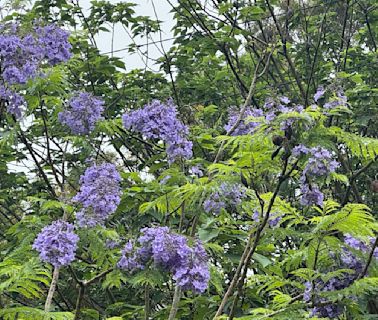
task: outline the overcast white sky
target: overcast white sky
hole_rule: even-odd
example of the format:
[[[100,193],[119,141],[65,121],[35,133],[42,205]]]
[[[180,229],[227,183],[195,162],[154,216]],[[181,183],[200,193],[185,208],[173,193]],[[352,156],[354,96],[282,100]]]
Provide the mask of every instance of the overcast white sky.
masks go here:
[[[171,12],[171,7],[166,0],[128,0],[137,4],[137,5],[134,9],[137,15],[149,16],[155,20],[155,15],[153,5],[154,4],[158,18],[163,22],[161,27],[163,32],[162,37],[164,39],[172,38],[172,34],[171,30],[174,25],[173,19],[173,15]],[[128,72],[132,69],[145,67],[145,57],[136,54],[130,55],[127,50],[118,52],[113,55],[123,58]],[[133,41],[120,24],[115,26],[114,41],[114,51],[125,48]],[[101,52],[110,52],[112,47],[112,34],[103,32],[97,38],[97,44]],[[152,58],[158,58],[162,56],[156,46],[151,43],[148,47],[148,55]],[[84,8],[84,12],[87,14],[90,6],[90,0],[79,0],[79,4]],[[174,41],[164,41],[163,43],[165,50],[168,50]],[[133,39],[138,44],[145,44],[147,39]],[[147,61],[148,67],[154,70],[158,69],[153,65],[153,61]],[[160,34],[156,34],[152,37],[157,42],[160,38]],[[110,3],[115,4],[122,1],[117,0],[109,0]],[[172,0],[171,3],[176,4],[178,0]],[[140,49],[146,50],[147,46],[145,46]]]

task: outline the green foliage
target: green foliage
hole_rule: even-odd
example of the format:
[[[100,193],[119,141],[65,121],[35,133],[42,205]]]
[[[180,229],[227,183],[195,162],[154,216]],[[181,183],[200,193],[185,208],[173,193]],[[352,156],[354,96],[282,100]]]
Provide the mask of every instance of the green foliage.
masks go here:
[[[26,262],[22,261],[17,261],[10,259],[6,259],[0,263],[0,277],[1,281],[0,288],[0,293],[16,293],[21,295],[28,299],[39,298],[44,294],[44,291],[42,285],[48,286],[50,282],[50,273],[48,269],[42,267],[37,259],[32,259]]]
[[[0,315],[6,320],[11,320],[17,317],[21,320],[38,320],[42,319],[47,320],[74,320],[74,314],[67,312],[49,312],[47,313],[41,310],[33,308],[25,307],[15,307],[17,308],[12,308],[0,310]]]

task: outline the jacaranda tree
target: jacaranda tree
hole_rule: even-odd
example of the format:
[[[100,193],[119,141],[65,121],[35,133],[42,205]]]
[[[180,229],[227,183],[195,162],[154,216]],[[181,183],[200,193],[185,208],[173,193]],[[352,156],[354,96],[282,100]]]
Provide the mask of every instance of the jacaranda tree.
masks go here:
[[[123,1],[91,1],[90,11],[84,11],[77,0],[39,0],[35,1],[3,1],[0,6],[0,318],[5,320],[76,319],[196,319],[374,319],[378,317],[378,169],[377,48],[378,18],[375,0],[244,0],[162,0],[174,18],[174,44],[167,48],[159,17],[137,16],[134,3]],[[147,61],[144,69],[127,69],[128,62],[116,57],[113,52],[101,53],[97,47],[98,35],[104,32],[115,33],[115,26],[121,26],[133,42],[123,50],[141,55]],[[159,48],[162,57],[152,60],[159,72],[148,70],[149,46]]]

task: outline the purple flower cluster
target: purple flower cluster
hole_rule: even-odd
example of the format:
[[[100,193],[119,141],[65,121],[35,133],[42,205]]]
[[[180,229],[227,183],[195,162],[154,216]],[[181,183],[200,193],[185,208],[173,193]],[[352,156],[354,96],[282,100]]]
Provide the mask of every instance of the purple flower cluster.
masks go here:
[[[317,205],[321,206],[323,204],[324,196],[315,183],[310,183],[310,180],[314,180],[320,177],[324,177],[331,173],[335,171],[339,164],[337,161],[333,160],[332,155],[327,149],[320,147],[308,148],[301,144],[293,148],[292,153],[295,157],[299,157],[302,155],[309,155],[310,157],[307,162],[306,166],[303,171],[300,179],[301,185],[301,190],[302,196],[300,202],[303,205],[308,206],[313,205]]]
[[[349,287],[358,277],[363,270],[364,265],[361,260],[356,257],[351,251],[344,247],[340,255],[338,269],[349,269],[353,271],[352,273],[346,273],[341,276],[334,277],[325,282],[319,279],[315,280],[314,285],[307,281],[305,284],[304,301],[307,302],[311,301],[311,294],[315,295],[315,303],[321,303],[327,301],[327,299],[316,296],[316,293],[321,291],[324,292],[339,290]],[[337,303],[333,304],[327,304],[323,306],[317,306],[312,309],[312,315],[315,316],[322,317],[337,318],[342,313],[343,307],[341,303]]]
[[[202,168],[198,165],[196,165],[189,168],[189,173],[198,177],[202,177],[204,173],[203,172]]]
[[[210,213],[219,214],[221,210],[222,209],[226,207],[226,204],[222,197],[217,190],[209,195],[209,198],[204,201],[203,203],[203,207],[205,211],[205,212]]]
[[[7,107],[7,111],[11,114],[13,114],[16,118],[20,118],[22,115],[22,107],[26,105],[25,99],[19,94],[17,92],[13,91],[2,85],[0,85],[0,100],[2,100],[6,101]]]
[[[128,242],[123,249],[121,258],[117,264],[119,268],[131,272],[138,269],[143,269],[151,260],[155,267],[172,274],[175,281],[184,290],[191,290],[195,292],[202,292],[206,290],[210,276],[207,261],[207,255],[201,243],[197,240],[193,246],[189,247],[186,237],[170,232],[169,227],[154,227],[152,228],[143,228],[141,231],[142,235],[137,240],[139,246],[135,246],[132,241]]]
[[[177,112],[176,107],[171,99],[164,104],[158,100],[154,100],[140,109],[123,115],[123,124],[126,129],[130,129],[141,134],[148,139],[162,139],[167,145],[166,150],[169,162],[172,163],[177,159],[188,159],[192,157],[192,142],[187,139],[189,131],[187,126],[182,123],[177,117]]]
[[[113,249],[119,246],[120,244],[120,242],[116,240],[110,239],[106,239],[105,243],[105,247],[109,249]]]
[[[296,146],[292,149],[292,155],[296,157],[300,157],[302,154],[305,155],[309,153],[309,148],[308,148],[302,144],[300,144]]]
[[[317,91],[314,96],[314,100],[316,103],[319,99],[323,97],[326,91],[326,89],[322,86],[320,86],[317,90]]]
[[[325,282],[317,279],[314,284],[314,290],[312,290],[312,286],[309,281],[305,283],[304,301],[308,302],[311,298],[311,293],[314,294],[319,291],[325,292],[330,291],[340,290],[348,287],[358,278],[359,274],[363,271],[364,265],[363,261],[355,256],[349,248],[352,248],[363,253],[369,253],[374,242],[373,236],[368,239],[370,246],[363,241],[348,234],[344,238],[345,247],[343,247],[340,256],[338,267],[340,269],[349,269],[353,271],[352,273],[347,273],[342,276],[332,278]],[[324,317],[337,318],[341,313],[343,308],[341,303],[334,304],[329,304],[313,308],[312,313],[320,317]],[[315,302],[325,302],[327,299],[316,297]],[[378,260],[378,248],[374,252],[374,257]]]
[[[222,183],[218,188],[209,195],[209,198],[204,201],[203,206],[205,212],[210,213],[219,214],[222,208],[224,208],[228,205],[233,206],[239,205],[242,201],[242,199],[246,196],[245,192],[245,188],[239,184]]]
[[[316,306],[311,309],[311,317],[315,317],[315,316],[323,318],[332,319],[336,319],[342,312],[343,308],[341,304],[334,303],[336,304],[326,304],[323,306]],[[322,291],[333,291],[328,289],[332,286],[332,282],[338,281],[331,279],[334,281],[330,281],[325,285],[321,280],[317,280],[314,285],[314,288],[312,289],[313,286],[311,282],[305,282],[304,301],[307,302],[311,302],[311,292],[315,293]],[[314,302],[319,303],[326,302],[326,299],[322,298],[316,297]]]
[[[155,265],[167,270],[175,268],[176,264],[180,264],[183,257],[185,257],[185,252],[187,245],[187,241],[185,237],[177,234],[171,233],[168,227],[159,227],[157,228],[145,228],[141,230],[142,236],[139,237],[138,241],[142,247],[139,253],[143,260],[149,260],[151,257]]]
[[[342,89],[338,89],[328,102],[324,103],[323,108],[327,110],[333,109],[340,106],[347,106],[348,104],[348,100],[343,90]],[[323,86],[320,86],[314,96],[314,99],[315,103],[318,103],[319,99],[323,97],[326,92],[332,90],[332,88],[327,88]]]
[[[120,185],[121,177],[113,164],[107,163],[99,165],[93,165],[87,169],[80,179],[81,186],[80,191],[73,199],[73,200],[81,203],[83,207],[80,211],[76,213],[77,222],[80,227],[92,227],[103,224],[106,219],[113,213],[115,212],[120,201],[121,192]]]
[[[25,105],[25,100],[10,87],[14,85],[20,85],[24,84],[30,79],[34,78],[45,61],[51,65],[66,61],[72,56],[70,52],[71,46],[68,41],[69,34],[55,25],[50,25],[43,27],[38,27],[34,28],[33,32],[21,35],[17,24],[9,24],[5,25],[0,25],[0,59],[1,69],[0,78],[4,81],[0,88],[0,98],[6,102],[8,112],[20,118],[21,114],[21,107]]]
[[[132,241],[130,240],[129,240],[122,251],[122,253],[121,258],[117,264],[118,268],[122,269],[123,270],[132,272],[138,269],[143,269],[144,267],[140,260],[141,257],[137,255],[137,254],[134,250],[134,246]]]
[[[88,134],[94,130],[95,126],[98,121],[103,119],[102,114],[104,110],[104,102],[100,98],[96,97],[89,93],[85,92],[80,92],[68,101],[68,106],[64,111],[59,113],[58,119],[61,123],[66,125],[70,128],[72,133],[80,135]]]
[[[263,117],[263,110],[259,109],[253,108],[248,107],[244,113],[243,118],[238,125],[232,134],[234,136],[250,134],[254,131],[254,129],[260,125],[260,122],[253,122],[248,121],[247,117]],[[233,128],[236,123],[238,119],[240,114],[240,110],[236,108],[232,108],[228,115],[228,123],[223,127],[228,132]]]
[[[324,108],[330,110],[328,109],[333,109],[339,106],[346,106],[347,104],[347,98],[345,95],[343,90],[338,90],[335,97],[330,101],[324,104],[323,107]]]
[[[374,237],[370,237],[367,239],[369,243],[368,244],[363,241],[352,236],[348,234],[346,234],[344,238],[344,240],[345,244],[354,249],[360,251],[364,253],[370,253],[371,249],[374,245],[375,239]],[[374,258],[378,260],[378,248],[375,248],[373,254]]]
[[[50,65],[55,65],[59,63],[64,62],[70,59],[72,55],[71,52],[72,47],[68,41],[69,33],[53,24],[45,26],[41,27],[37,27],[35,30],[38,38],[38,45],[44,49],[44,57]]]
[[[282,219],[282,215],[278,213],[275,213],[271,214],[268,220],[268,223],[269,227],[273,228],[277,226]],[[252,216],[252,219],[256,222],[258,223],[260,220],[260,214],[258,210],[255,210]]]
[[[302,112],[305,108],[301,105],[297,105],[291,104],[290,98],[283,96],[277,98],[279,99],[268,98],[264,104],[265,116],[267,123],[272,121],[280,114],[284,114],[292,112]],[[285,130],[292,126],[295,120],[294,118],[290,118],[285,120],[281,122],[280,127],[281,130]]]
[[[40,259],[51,264],[56,267],[59,267],[69,265],[75,258],[75,253],[79,237],[73,232],[74,228],[72,224],[59,220],[58,220],[43,228],[36,238],[32,247],[39,252]]]
[[[191,290],[195,292],[203,292],[207,289],[210,276],[207,263],[208,258],[205,249],[199,241],[197,241],[192,248],[188,247],[185,251],[186,251],[186,258],[184,262],[176,267],[173,278],[177,283],[184,290]]]
[[[282,216],[278,214],[274,214],[272,215],[271,215],[268,221],[269,226],[272,228],[276,227],[282,219]]]
[[[251,134],[259,126],[261,122],[269,123],[275,119],[279,114],[283,114],[291,112],[302,112],[305,108],[301,105],[292,105],[290,99],[284,96],[281,96],[275,99],[270,97],[266,100],[264,105],[262,109],[252,108],[248,107],[245,112],[242,119],[232,134],[233,136]],[[228,123],[224,127],[227,132],[228,132],[232,129],[240,115],[240,109],[232,108],[229,113]],[[289,127],[294,123],[294,119],[286,119],[280,123],[281,130],[285,130]],[[259,117],[263,118],[263,121],[258,122],[250,121],[252,122],[247,121],[249,117]]]
[[[304,174],[311,176],[325,176],[332,172],[334,172],[339,165],[338,161],[333,160],[331,153],[327,149],[320,147],[310,148],[309,152],[311,155],[304,170]]]
[[[300,203],[304,206],[318,205],[322,207],[324,199],[324,194],[319,190],[318,186],[314,185],[310,185],[304,182],[301,186],[301,190],[302,196],[300,200]]]

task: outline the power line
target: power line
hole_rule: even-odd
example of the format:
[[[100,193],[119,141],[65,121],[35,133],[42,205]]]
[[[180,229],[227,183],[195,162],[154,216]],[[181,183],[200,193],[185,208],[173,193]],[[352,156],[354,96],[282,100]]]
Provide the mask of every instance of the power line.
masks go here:
[[[155,44],[156,44],[173,40],[181,38],[186,36],[175,36],[177,37],[173,37],[160,40],[154,41],[149,42],[149,43],[137,45],[131,45],[127,47],[111,51],[107,52],[100,53],[103,54],[108,54],[125,51],[125,50],[129,50],[129,49],[134,47],[138,49],[139,48],[150,45]]]

